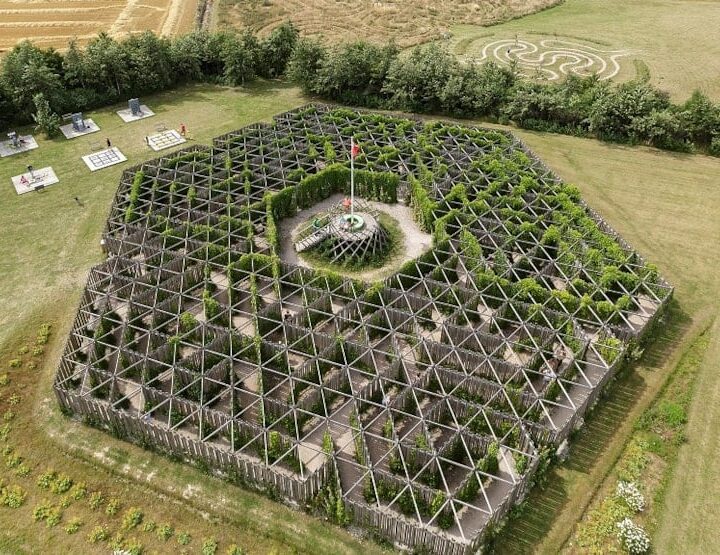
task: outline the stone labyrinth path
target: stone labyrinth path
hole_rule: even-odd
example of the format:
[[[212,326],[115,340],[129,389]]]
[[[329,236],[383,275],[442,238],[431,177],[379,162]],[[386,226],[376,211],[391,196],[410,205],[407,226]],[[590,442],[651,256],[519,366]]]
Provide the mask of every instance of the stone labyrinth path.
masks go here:
[[[492,60],[503,65],[509,65],[513,62],[517,63],[519,72],[526,77],[538,77],[553,81],[559,79],[572,73],[579,76],[586,76],[597,74],[602,81],[615,77],[620,71],[619,58],[630,54],[625,50],[602,50],[583,44],[555,39],[542,39],[538,45],[525,39],[502,39],[491,42],[483,47],[479,61]]]

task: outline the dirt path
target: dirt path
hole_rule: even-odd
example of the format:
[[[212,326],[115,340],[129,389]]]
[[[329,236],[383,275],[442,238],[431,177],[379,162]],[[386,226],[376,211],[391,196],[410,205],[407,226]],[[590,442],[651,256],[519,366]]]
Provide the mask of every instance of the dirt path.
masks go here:
[[[412,208],[401,203],[391,205],[373,201],[365,201],[374,209],[380,211],[395,219],[403,235],[403,245],[399,254],[383,267],[362,272],[344,272],[352,277],[370,281],[380,280],[394,273],[407,261],[418,257],[432,247],[432,236],[420,230],[413,218]],[[304,267],[313,268],[295,252],[293,239],[297,233],[300,226],[306,222],[313,213],[327,210],[342,201],[344,195],[336,194],[310,208],[301,211],[294,217],[281,220],[278,227],[280,239],[280,257],[286,262]]]

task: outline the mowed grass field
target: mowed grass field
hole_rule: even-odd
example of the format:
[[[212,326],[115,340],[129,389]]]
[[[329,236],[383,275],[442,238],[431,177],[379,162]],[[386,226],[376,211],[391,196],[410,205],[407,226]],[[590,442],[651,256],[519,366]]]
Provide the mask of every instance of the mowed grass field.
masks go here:
[[[720,361],[720,327],[715,319],[720,307],[720,281],[717,276],[719,257],[716,246],[720,244],[720,190],[717,186],[720,160],[709,157],[671,154],[651,149],[602,144],[592,140],[515,130],[518,135],[564,180],[579,185],[584,197],[638,252],[660,267],[660,271],[677,289],[667,325],[639,362],[615,384],[573,444],[568,462],[553,469],[547,489],[533,492],[527,513],[502,536],[507,543],[501,552],[518,553],[584,552],[568,544],[575,525],[593,501],[597,490],[608,491],[618,479],[611,473],[640,414],[654,399],[687,348],[708,325],[708,345],[698,370],[697,382],[686,431],[688,442],[681,448],[679,461],[669,478],[669,485],[660,506],[652,508],[658,518],[655,551],[659,553],[709,553],[718,552],[717,531],[720,521],[717,478],[720,474],[720,439],[711,431],[720,418],[720,384],[716,376]]]
[[[567,0],[554,8],[532,15],[490,27],[461,25],[450,28],[453,34],[449,42],[450,50],[467,59],[481,58],[483,46],[498,40],[519,38],[537,43],[544,39],[557,39],[603,50],[623,50],[629,53],[621,59],[621,70],[616,79],[631,79],[639,75],[635,60],[648,68],[651,83],[669,92],[674,100],[683,101],[696,89],[702,90],[716,100],[720,100],[720,19],[720,2],[701,0]]]
[[[702,370],[698,376],[690,411],[687,432],[687,443],[682,447],[665,495],[663,510],[657,523],[657,532],[655,540],[657,553],[720,553],[720,543],[718,539],[718,528],[720,524],[720,509],[718,502],[720,497],[720,439],[716,430],[720,419],[720,381],[717,376],[720,365],[720,321],[718,317],[710,331],[712,340],[702,364]]]
[[[158,114],[156,118],[124,125],[111,108],[90,113],[103,131],[90,139],[40,141],[40,150],[0,160],[0,228],[9,231],[0,235],[0,374],[9,371],[12,391],[20,394],[22,403],[8,410],[10,389],[0,389],[0,409],[17,412],[10,440],[33,468],[29,478],[9,478],[29,491],[27,503],[18,510],[0,509],[0,552],[34,552],[45,549],[91,550],[85,536],[96,523],[109,522],[111,533],[122,532],[119,518],[92,511],[85,502],[71,504],[63,519],[79,514],[86,524],[76,536],[32,520],[33,507],[49,495],[34,485],[40,472],[51,467],[87,481],[89,489],[122,498],[123,510],[136,505],[157,522],[171,521],[177,531],[187,530],[194,539],[187,548],[197,553],[203,537],[217,537],[223,549],[233,541],[253,553],[315,552],[319,553],[376,552],[376,545],[358,542],[341,530],[216,479],[212,479],[193,468],[147,452],[60,416],[50,387],[89,267],[103,259],[98,242],[122,169],[156,156],[144,145],[144,137],[161,121],[174,128],[185,122],[192,140],[206,144],[215,136],[307,102],[296,89],[277,83],[263,83],[244,89],[197,86],[142,99]],[[565,180],[578,185],[588,201],[677,287],[671,323],[645,357],[616,387],[575,443],[569,462],[554,469],[549,489],[534,494],[527,518],[508,532],[506,552],[559,552],[621,452],[636,416],[651,402],[694,334],[717,313],[720,285],[715,273],[720,232],[720,191],[717,187],[720,160],[707,157],[671,154],[649,149],[607,145],[588,139],[514,131]],[[668,538],[657,538],[673,552],[707,552],[720,516],[713,479],[720,474],[720,467],[709,456],[719,448],[717,440],[704,432],[720,417],[720,392],[714,375],[720,359],[720,332],[712,328],[706,362],[701,369],[699,393],[692,410],[683,461],[667,495]],[[21,172],[28,163],[53,166],[62,181],[40,194],[16,195],[8,177]],[[91,174],[80,159],[93,142],[109,137],[129,157],[128,163]],[[21,345],[30,344],[40,323],[53,323],[53,335],[35,370],[6,368]],[[151,532],[132,531],[150,550],[185,549],[176,543],[166,544]],[[683,470],[702,467],[699,477]],[[77,206],[72,197],[78,196],[85,206]]]
[[[195,24],[197,0],[108,0],[42,0],[36,1],[0,0],[0,54],[10,49],[19,41],[28,39],[40,46],[62,49],[67,46],[68,41],[75,38],[81,45],[104,30],[116,38],[130,33],[149,30],[168,36],[192,30]]]
[[[529,14],[556,4],[562,0],[500,0],[478,1],[387,0],[216,0],[214,17],[217,24],[238,27],[248,27],[263,34],[285,21],[291,20],[304,35],[319,36],[331,43],[363,39],[381,42],[393,40],[402,48],[437,39],[452,25],[464,24],[487,25]]]

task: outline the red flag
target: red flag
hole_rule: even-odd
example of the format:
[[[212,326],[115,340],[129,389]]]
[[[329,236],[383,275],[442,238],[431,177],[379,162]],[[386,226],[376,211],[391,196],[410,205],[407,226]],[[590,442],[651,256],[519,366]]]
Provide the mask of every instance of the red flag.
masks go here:
[[[357,144],[353,144],[351,148],[351,156],[353,159],[357,157],[357,156],[360,152],[360,148]]]

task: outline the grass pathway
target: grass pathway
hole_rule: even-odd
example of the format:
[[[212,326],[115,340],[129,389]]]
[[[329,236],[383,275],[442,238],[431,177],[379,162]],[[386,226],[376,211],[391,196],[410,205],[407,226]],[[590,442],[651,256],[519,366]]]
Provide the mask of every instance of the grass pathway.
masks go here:
[[[658,522],[655,548],[658,553],[702,553],[707,554],[720,552],[717,530],[720,525],[720,479],[720,435],[716,432],[720,419],[720,382],[717,371],[720,366],[720,318],[716,320],[710,331],[711,342],[705,356],[697,382],[686,428],[687,442],[682,448],[670,480],[661,517]]]

